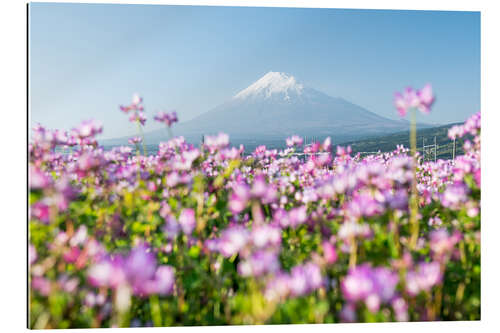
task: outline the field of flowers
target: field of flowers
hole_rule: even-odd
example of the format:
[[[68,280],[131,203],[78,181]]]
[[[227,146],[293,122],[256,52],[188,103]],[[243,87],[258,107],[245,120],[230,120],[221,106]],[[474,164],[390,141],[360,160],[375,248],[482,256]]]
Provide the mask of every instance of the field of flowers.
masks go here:
[[[475,114],[462,125],[450,129],[449,138],[467,136],[464,147],[465,154],[452,160],[425,162],[401,145],[395,151],[366,157],[352,156],[348,147],[332,152],[330,139],[305,147],[306,159],[300,159],[291,154],[303,144],[298,136],[287,138],[287,149],[273,151],[259,146],[251,156],[243,156],[243,147],[230,147],[228,135],[207,136],[201,146],[188,145],[182,137],[173,137],[171,127],[177,120],[176,113],[160,113],[154,119],[166,124],[172,139],[159,144],[158,154],[148,156],[141,136],[130,139],[131,146],[104,151],[94,137],[103,130],[97,122],[87,121],[68,133],[36,126],[29,147],[29,209],[29,323],[32,328],[308,323],[450,320],[480,320],[480,113]],[[396,106],[401,115],[418,110],[428,112],[433,101],[432,92],[425,88],[420,91],[408,90],[396,96]],[[141,130],[146,119],[141,99],[136,96],[130,105],[120,107]]]

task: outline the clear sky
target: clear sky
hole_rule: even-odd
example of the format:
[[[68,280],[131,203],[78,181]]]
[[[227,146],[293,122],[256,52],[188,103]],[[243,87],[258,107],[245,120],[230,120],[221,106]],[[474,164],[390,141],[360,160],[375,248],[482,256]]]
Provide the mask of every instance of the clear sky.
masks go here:
[[[157,129],[151,117],[158,110],[177,110],[181,121],[186,121],[226,101],[269,71],[287,72],[309,86],[335,97],[341,97],[381,115],[395,119],[397,115],[393,105],[393,92],[409,85],[419,87],[428,82],[433,85],[438,99],[431,114],[420,120],[432,123],[445,123],[461,121],[480,109],[480,12],[406,11],[229,7],[31,3],[30,8],[30,82],[32,123],[39,122],[47,127],[69,129],[85,119],[99,119],[104,125],[103,139],[135,133],[136,128],[118,108],[118,104],[128,104],[134,91],[142,94],[148,118],[146,131]]]

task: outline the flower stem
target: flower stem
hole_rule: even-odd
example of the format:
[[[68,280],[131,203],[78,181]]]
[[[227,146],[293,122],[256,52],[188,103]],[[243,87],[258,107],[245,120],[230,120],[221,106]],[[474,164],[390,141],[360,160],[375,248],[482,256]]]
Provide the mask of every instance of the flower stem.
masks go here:
[[[160,304],[159,302],[158,295],[151,295],[149,299],[150,303],[151,315],[153,322],[156,327],[161,327],[162,325],[162,320]]]
[[[411,187],[410,204],[410,222],[411,230],[410,249],[413,250],[416,248],[418,238],[419,230],[419,225],[417,217],[418,215],[418,204],[417,181],[417,167],[416,144],[417,137],[416,120],[416,109],[412,109],[411,112],[410,142],[412,161],[412,173],[413,175]]]
[[[393,224],[393,229],[390,233],[392,234],[393,238],[394,239],[392,239],[395,252],[395,258],[400,258],[400,244],[399,225],[399,220],[396,214],[393,212],[392,216]]]
[[[140,135],[142,139],[143,152],[144,156],[148,156],[147,155],[146,145],[145,144],[143,131],[139,120],[137,120],[138,130]]]
[[[264,217],[260,203],[258,201],[254,200],[251,207],[252,214],[252,218],[255,225],[262,225],[264,222]]]
[[[349,266],[351,268],[355,268],[357,259],[357,243],[356,238],[354,235],[350,240],[351,245],[350,249]]]

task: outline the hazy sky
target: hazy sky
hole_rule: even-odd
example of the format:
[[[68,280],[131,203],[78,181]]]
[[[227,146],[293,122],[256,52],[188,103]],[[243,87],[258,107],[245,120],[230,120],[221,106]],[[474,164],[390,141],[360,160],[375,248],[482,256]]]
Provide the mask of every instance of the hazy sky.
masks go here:
[[[30,8],[30,66],[31,120],[52,128],[69,129],[85,119],[100,119],[104,125],[103,139],[135,133],[135,127],[118,108],[118,104],[128,104],[134,91],[142,94],[148,118],[146,131],[158,128],[151,119],[156,110],[177,110],[181,121],[186,121],[226,101],[269,71],[287,72],[309,86],[335,97],[341,97],[386,117],[397,118],[393,103],[393,92],[409,85],[419,87],[428,82],[432,84],[438,98],[431,115],[421,120],[433,123],[459,122],[480,109],[480,13],[474,12],[401,11],[227,7],[31,3]]]

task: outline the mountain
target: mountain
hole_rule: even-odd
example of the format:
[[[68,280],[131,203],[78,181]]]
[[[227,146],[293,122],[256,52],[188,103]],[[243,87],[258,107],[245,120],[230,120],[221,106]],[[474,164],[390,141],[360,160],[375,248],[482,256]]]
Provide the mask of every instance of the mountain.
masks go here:
[[[293,134],[318,138],[330,136],[337,142],[352,140],[362,137],[368,137],[407,130],[409,126],[407,121],[403,120],[397,121],[382,117],[359,106],[341,98],[335,98],[298,82],[295,77],[285,73],[275,72],[269,72],[245,89],[241,91],[229,100],[209,111],[189,121],[175,125],[173,129],[176,135],[183,135],[189,141],[199,142],[203,134],[209,135],[224,132],[229,134],[233,143],[250,141],[267,143],[271,140],[282,140]],[[151,143],[166,139],[164,129],[146,134],[145,138],[146,142]]]

